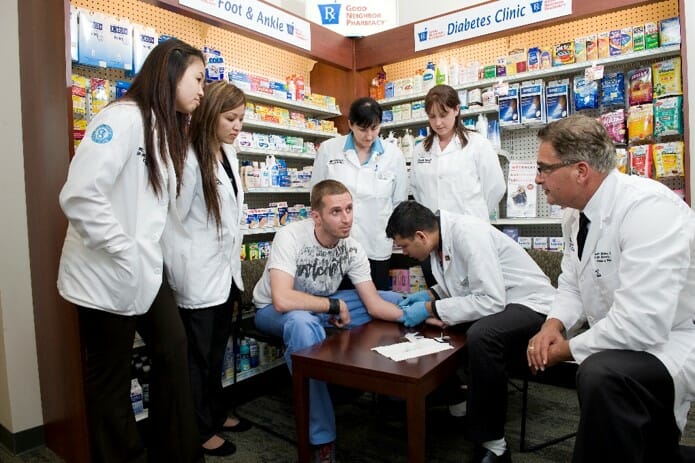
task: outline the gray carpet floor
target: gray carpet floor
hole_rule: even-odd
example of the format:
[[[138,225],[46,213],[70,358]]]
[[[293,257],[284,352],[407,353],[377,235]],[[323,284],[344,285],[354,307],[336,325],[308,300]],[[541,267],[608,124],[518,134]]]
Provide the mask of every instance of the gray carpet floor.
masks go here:
[[[280,367],[263,379],[251,384],[244,393],[243,401],[235,410],[237,414],[251,420],[256,426],[247,432],[225,435],[237,445],[237,451],[233,456],[225,458],[207,458],[206,462],[291,463],[296,461],[294,418],[289,375]],[[343,463],[398,463],[407,461],[407,445],[405,419],[405,406],[403,402],[381,397],[375,399],[371,394],[364,394],[335,406],[338,436],[337,445],[337,459]],[[531,383],[529,390],[529,408],[528,439],[533,443],[572,432],[576,426],[578,410],[575,391]],[[427,411],[427,461],[437,463],[469,461],[472,451],[472,443],[465,439],[462,419],[450,417],[446,407],[432,404]],[[574,438],[531,453],[519,453],[519,441],[521,393],[511,388],[508,399],[509,409],[506,431],[514,463],[570,462]],[[63,461],[43,447],[14,457],[0,445],[0,463],[57,463]],[[695,446],[695,425],[687,428],[682,444]]]

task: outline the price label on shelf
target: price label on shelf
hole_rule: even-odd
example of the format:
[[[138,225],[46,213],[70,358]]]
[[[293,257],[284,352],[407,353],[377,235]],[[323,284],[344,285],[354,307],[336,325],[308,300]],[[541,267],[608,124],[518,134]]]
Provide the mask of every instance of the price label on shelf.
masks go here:
[[[599,80],[603,78],[604,72],[604,65],[594,65],[585,69],[585,80]]]

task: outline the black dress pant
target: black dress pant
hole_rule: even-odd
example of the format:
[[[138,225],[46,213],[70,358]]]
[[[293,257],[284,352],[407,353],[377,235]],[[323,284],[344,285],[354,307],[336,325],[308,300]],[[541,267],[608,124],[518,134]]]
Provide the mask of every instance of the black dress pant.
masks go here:
[[[471,439],[478,444],[503,437],[507,411],[507,385],[509,372],[523,372],[528,370],[526,351],[529,339],[536,334],[545,320],[546,316],[520,304],[508,304],[504,311],[482,318],[471,324],[467,332],[466,351],[469,377],[467,415],[470,431]]]
[[[662,462],[682,462],[679,447],[680,431],[674,418],[674,386],[672,377],[661,361],[650,353],[619,350],[608,350],[591,355],[580,364],[577,374],[577,387],[581,412],[573,459],[574,463],[628,462],[633,463]]]
[[[188,362],[194,406],[200,435],[200,444],[204,443],[213,436],[220,431],[227,417],[227,408],[224,399],[221,377],[226,346],[231,333],[233,313],[233,305],[239,290],[233,285],[228,300],[224,303],[213,307],[198,309],[192,309],[180,308],[180,314],[188,340]]]
[[[163,285],[148,312],[138,316],[125,316],[78,306],[80,328],[85,354],[85,389],[92,461],[96,463],[145,462],[203,462],[193,410],[186,354],[186,336],[168,285]],[[151,359],[149,416],[150,434],[146,453],[138,432],[130,400],[131,364],[134,336],[136,328],[145,342]]]

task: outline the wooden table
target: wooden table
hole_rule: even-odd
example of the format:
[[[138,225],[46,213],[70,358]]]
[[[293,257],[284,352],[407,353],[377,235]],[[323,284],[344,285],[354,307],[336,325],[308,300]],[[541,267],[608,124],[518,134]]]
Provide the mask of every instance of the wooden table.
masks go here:
[[[341,331],[316,345],[292,354],[293,381],[299,463],[310,462],[311,452],[309,437],[309,392],[308,383],[310,378],[367,391],[405,399],[407,404],[408,454],[410,463],[425,461],[425,404],[427,395],[444,382],[457,368],[459,361],[459,352],[465,343],[465,335],[455,332],[447,333],[450,337],[449,342],[454,348],[437,353],[399,362],[394,361],[370,349],[399,342],[408,329],[397,323],[374,320],[368,324],[348,330]],[[440,336],[440,329],[420,327],[420,332],[429,337]]]

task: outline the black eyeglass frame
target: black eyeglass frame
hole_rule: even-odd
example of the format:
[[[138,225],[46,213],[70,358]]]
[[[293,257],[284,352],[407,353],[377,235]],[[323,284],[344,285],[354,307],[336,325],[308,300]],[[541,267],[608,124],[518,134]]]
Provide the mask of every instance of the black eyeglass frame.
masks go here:
[[[537,163],[537,171],[538,175],[547,175],[563,167],[570,166],[576,164],[581,161],[565,161],[552,164]]]

